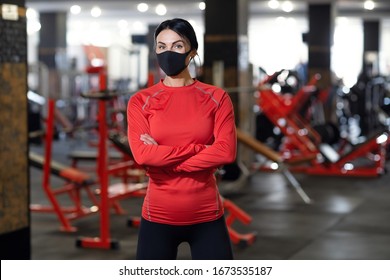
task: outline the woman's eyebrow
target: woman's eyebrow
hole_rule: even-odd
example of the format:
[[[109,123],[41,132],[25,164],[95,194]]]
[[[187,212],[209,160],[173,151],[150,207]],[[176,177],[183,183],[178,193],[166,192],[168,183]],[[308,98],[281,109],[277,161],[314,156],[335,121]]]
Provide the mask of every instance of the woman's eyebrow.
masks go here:
[[[178,43],[178,42],[185,43],[184,40],[180,40],[182,39],[172,42],[172,45]],[[166,43],[159,41],[156,43],[166,45]]]

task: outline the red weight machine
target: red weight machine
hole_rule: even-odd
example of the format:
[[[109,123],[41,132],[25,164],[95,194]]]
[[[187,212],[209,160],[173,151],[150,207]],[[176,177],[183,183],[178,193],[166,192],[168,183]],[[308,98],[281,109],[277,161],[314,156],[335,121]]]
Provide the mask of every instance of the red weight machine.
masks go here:
[[[43,169],[43,176],[42,187],[50,203],[49,205],[35,204],[30,204],[30,210],[35,212],[52,213],[56,214],[61,224],[61,230],[68,232],[73,232],[78,229],[71,225],[71,221],[97,212],[98,211],[97,200],[94,194],[94,190],[96,187],[96,180],[88,174],[77,169],[65,165],[56,161],[52,160],[52,149],[54,117],[54,101],[49,99],[48,106],[48,112],[46,122],[45,145],[45,152],[44,156],[31,152],[29,154],[29,161],[32,166]],[[53,186],[51,183],[51,174],[61,177],[65,182],[63,186]],[[71,205],[63,206],[58,198],[58,196],[67,194],[72,202]],[[82,192],[84,190],[89,198],[88,204],[83,198]]]
[[[61,229],[68,232],[77,230],[71,224],[72,220],[83,217],[89,214],[96,213],[100,214],[100,233],[98,237],[81,237],[76,242],[76,246],[80,247],[91,248],[113,249],[118,247],[118,242],[110,238],[110,210],[114,209],[117,214],[124,214],[123,209],[119,206],[119,201],[127,198],[145,196],[146,182],[134,182],[135,175],[129,175],[135,167],[134,161],[130,158],[114,163],[108,163],[108,135],[106,102],[116,97],[117,93],[100,90],[106,86],[105,68],[98,72],[101,87],[98,92],[93,92],[84,96],[98,101],[98,131],[99,139],[97,147],[97,163],[96,172],[97,176],[93,176],[79,169],[61,164],[52,159],[52,146],[54,130],[55,104],[54,100],[48,100],[48,111],[46,120],[45,147],[45,153],[44,158],[30,152],[30,164],[43,169],[43,189],[49,200],[49,205],[31,205],[31,211],[55,213],[61,222]],[[60,187],[53,186],[50,182],[51,175],[56,175],[65,180],[65,184]],[[68,194],[70,198],[70,203],[59,198],[62,194]],[[90,202],[86,207],[85,199],[82,190],[86,190]],[[112,183],[111,177],[120,177]]]
[[[383,174],[385,169],[386,147],[389,143],[388,136],[388,131],[380,131],[372,136],[365,142],[358,145],[353,145],[344,139],[340,144],[340,148],[337,151],[333,146],[323,143],[320,135],[311,125],[309,120],[302,116],[300,111],[312,95],[319,93],[315,83],[320,79],[320,75],[316,75],[294,95],[282,95],[275,92],[271,88],[266,86],[267,82],[272,78],[272,76],[259,86],[259,94],[258,103],[261,109],[273,124],[278,127],[284,136],[280,152],[282,158],[285,163],[290,164],[289,169],[293,171],[316,175],[347,176],[356,176],[371,177]]]
[[[96,180],[90,175],[75,168],[67,166],[52,159],[52,145],[54,130],[54,115],[55,109],[54,100],[49,100],[48,105],[48,111],[46,121],[45,146],[45,152],[44,156],[31,152],[29,154],[29,161],[32,166],[43,169],[43,175],[42,186],[45,194],[51,204],[46,205],[38,204],[30,204],[30,210],[34,212],[52,213],[56,214],[61,224],[61,230],[69,232],[78,230],[71,225],[71,221],[97,212],[99,208],[97,206],[97,200],[94,191],[96,187]],[[50,179],[52,174],[61,178],[66,182],[61,186],[53,186]],[[58,197],[67,194],[70,199],[72,205],[63,206]],[[85,191],[89,199],[88,203],[83,198],[82,191]]]
[[[145,195],[146,183],[135,183],[119,182],[110,186],[110,177],[119,175],[124,176],[128,170],[134,168],[134,160],[130,160],[112,164],[108,164],[108,135],[107,116],[106,103],[117,97],[118,93],[107,91],[107,76],[105,67],[101,67],[92,71],[91,69],[88,73],[94,73],[99,75],[99,91],[83,94],[83,97],[98,100],[98,117],[99,129],[97,173],[99,178],[99,184],[100,230],[99,236],[95,237],[81,237],[77,239],[76,246],[86,248],[114,249],[118,248],[118,242],[110,237],[110,214],[109,210],[113,203],[128,197],[141,196]],[[120,206],[116,205],[118,211]]]
[[[52,145],[54,130],[54,115],[55,107],[54,100],[48,100],[48,111],[46,121],[45,146],[45,152],[43,156],[33,152],[29,152],[29,159],[30,165],[39,168],[43,170],[43,175],[42,186],[45,194],[49,200],[49,204],[30,204],[30,210],[34,212],[48,213],[52,213],[56,214],[60,222],[62,231],[69,232],[74,232],[78,229],[72,225],[72,221],[86,216],[91,214],[100,213],[101,217],[101,232],[104,240],[107,239],[109,228],[109,212],[111,208],[118,214],[125,214],[119,203],[120,200],[132,197],[143,196],[145,193],[146,183],[133,183],[134,179],[129,176],[125,176],[129,170],[133,169],[134,165],[134,161],[122,162],[105,166],[103,172],[117,175],[119,172],[123,180],[109,186],[102,183],[102,176],[104,181],[105,173],[101,173],[103,161],[100,155],[98,177],[92,175],[77,168],[71,167],[52,159]],[[54,186],[51,182],[51,175],[55,175],[65,181],[62,186]],[[101,149],[98,154],[104,156],[104,150]],[[68,200],[60,199],[67,194]],[[107,242],[97,245],[107,246]],[[125,181],[129,178],[129,182]]]

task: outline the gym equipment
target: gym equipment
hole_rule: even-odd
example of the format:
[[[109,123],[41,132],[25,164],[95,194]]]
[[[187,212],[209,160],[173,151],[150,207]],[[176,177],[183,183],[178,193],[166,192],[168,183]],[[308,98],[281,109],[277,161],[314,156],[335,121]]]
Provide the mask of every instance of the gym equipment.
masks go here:
[[[284,163],[302,162],[307,164],[289,166],[290,171],[304,172],[309,174],[324,175],[357,176],[376,176],[383,174],[386,155],[386,145],[388,145],[388,132],[384,131],[380,131],[376,133],[366,141],[358,145],[352,145],[344,141],[341,146],[343,149],[338,151],[332,146],[323,142],[320,134],[311,126],[310,122],[301,115],[300,111],[311,95],[318,92],[316,82],[320,79],[320,75],[314,75],[307,85],[302,87],[294,96],[279,95],[270,88],[265,86],[266,82],[259,86],[259,105],[264,113],[272,122],[276,126],[280,129],[284,136],[283,142],[280,153]],[[369,160],[368,164],[362,165],[358,164],[363,160]]]
[[[99,76],[99,91],[81,95],[85,98],[94,99],[98,101],[98,119],[99,125],[98,156],[97,173],[99,177],[100,194],[100,233],[98,237],[81,237],[77,239],[76,244],[77,247],[91,248],[114,249],[118,248],[118,242],[110,238],[109,208],[110,204],[110,200],[121,199],[129,195],[133,196],[135,192],[141,191],[140,195],[144,195],[145,183],[134,184],[128,183],[122,183],[109,186],[109,177],[118,173],[123,175],[129,169],[133,167],[134,161],[131,160],[108,165],[108,152],[107,141],[108,135],[106,103],[119,95],[115,92],[111,92],[107,90],[107,77],[105,67],[100,67],[96,69],[89,69],[89,73],[97,73]],[[115,193],[110,194],[110,190]]]
[[[56,214],[61,224],[61,230],[69,232],[76,231],[76,228],[71,225],[71,220],[72,220],[94,213],[98,211],[97,203],[91,188],[96,184],[96,180],[92,178],[89,174],[80,171],[74,168],[68,167],[51,159],[53,134],[54,114],[54,101],[49,99],[48,106],[48,113],[46,121],[45,148],[45,153],[44,157],[32,152],[29,153],[30,165],[43,169],[43,189],[49,200],[51,205],[44,205],[32,204],[30,207],[31,211],[42,212],[51,212]],[[62,187],[54,188],[50,182],[50,175],[52,174],[56,175],[64,179],[66,183]],[[57,195],[63,194],[67,193],[73,202],[73,206],[62,206],[57,198]],[[81,190],[85,190],[92,203],[86,207],[82,201]]]
[[[338,103],[336,109],[337,114],[341,128],[344,137],[352,140],[364,138],[381,129],[390,129],[389,109],[386,113],[386,106],[388,106],[389,84],[385,77],[379,76],[371,77],[361,74],[356,83],[351,88],[343,87],[339,87],[337,91]]]
[[[78,229],[70,224],[72,220],[83,217],[90,214],[97,213],[101,214],[100,232],[101,230],[101,238],[81,239],[76,242],[76,245],[80,247],[117,248],[118,242],[110,240],[109,231],[109,212],[112,207],[118,215],[124,213],[119,204],[120,200],[131,197],[143,196],[145,193],[146,183],[129,183],[122,181],[108,186],[108,175],[120,173],[125,179],[125,171],[132,168],[134,162],[121,162],[117,164],[108,166],[104,165],[104,160],[101,159],[101,155],[107,155],[102,148],[99,152],[99,178],[93,178],[90,174],[73,167],[67,166],[56,161],[52,160],[53,125],[54,121],[54,100],[48,100],[48,112],[46,122],[45,145],[45,153],[44,157],[32,152],[30,154],[30,162],[33,167],[43,168],[43,188],[45,193],[50,201],[50,205],[45,205],[31,204],[31,210],[38,212],[55,213],[59,219],[61,224],[61,230],[68,232],[73,232]],[[65,184],[61,187],[56,188],[50,184],[50,176],[53,174],[65,180]],[[72,206],[63,206],[57,196],[67,193],[71,199]],[[84,202],[81,190],[85,190],[89,201],[88,205]],[[101,174],[103,166],[105,173]]]
[[[243,247],[249,246],[255,242],[257,237],[257,232],[252,232],[244,234],[242,233],[238,233],[233,227],[234,221],[238,221],[246,225],[251,224],[252,218],[245,212],[230,200],[223,197],[223,204],[225,211],[225,217],[228,230],[230,238],[233,244]]]
[[[30,206],[30,210],[35,212],[52,213],[56,214],[61,224],[61,231],[72,232],[77,231],[77,228],[71,225],[71,221],[98,212],[97,201],[93,187],[96,186],[96,181],[88,174],[71,167],[69,167],[53,160],[48,165],[43,156],[33,152],[29,152],[29,161],[31,166],[45,170],[43,188],[49,200],[51,205],[31,204]],[[50,183],[50,174],[56,175],[65,181],[65,185],[55,188]],[[56,196],[61,194],[68,194],[73,204],[72,206],[62,206]],[[90,200],[90,204],[87,206],[82,200],[81,191],[84,189]],[[49,169],[49,172],[45,171]]]
[[[276,152],[265,145],[258,141],[249,134],[244,132],[237,127],[237,138],[239,142],[244,144],[250,148],[254,151],[264,156],[268,159],[276,163],[277,164],[276,169],[280,171],[283,174],[293,187],[305,203],[309,204],[313,202],[309,197],[304,191],[299,183],[291,173],[285,165],[281,156]]]
[[[96,161],[98,157],[97,151],[89,150],[74,150],[69,153],[68,156],[71,160],[71,166],[75,168],[79,167],[79,168],[83,168],[84,170],[84,167],[80,167],[79,166],[79,162],[96,162]],[[108,156],[110,162],[118,162],[123,160],[123,158],[120,154],[116,153],[109,153]]]

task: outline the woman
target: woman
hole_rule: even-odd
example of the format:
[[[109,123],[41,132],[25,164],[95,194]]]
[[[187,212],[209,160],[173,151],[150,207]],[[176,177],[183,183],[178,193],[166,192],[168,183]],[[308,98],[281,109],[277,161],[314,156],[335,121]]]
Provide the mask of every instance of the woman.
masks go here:
[[[176,259],[179,243],[188,242],[193,259],[233,259],[231,244],[224,217],[223,206],[214,175],[217,168],[234,160],[236,155],[236,130],[232,103],[227,93],[221,89],[201,82],[191,77],[188,67],[190,62],[197,54],[198,43],[192,26],[185,20],[176,18],[160,23],[155,32],[155,50],[159,65],[166,75],[160,82],[135,94],[129,101],[127,110],[129,143],[136,162],[146,168],[149,179],[149,184],[143,204],[137,251],[137,259]]]

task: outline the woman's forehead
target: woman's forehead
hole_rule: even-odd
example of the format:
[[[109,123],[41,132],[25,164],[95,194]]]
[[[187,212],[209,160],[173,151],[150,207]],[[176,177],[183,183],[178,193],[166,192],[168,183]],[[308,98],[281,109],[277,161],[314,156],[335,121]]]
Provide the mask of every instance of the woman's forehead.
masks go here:
[[[172,42],[182,41],[188,43],[188,41],[184,38],[174,31],[170,29],[164,29],[157,35],[156,40],[157,43],[161,42],[162,43],[174,43]]]

